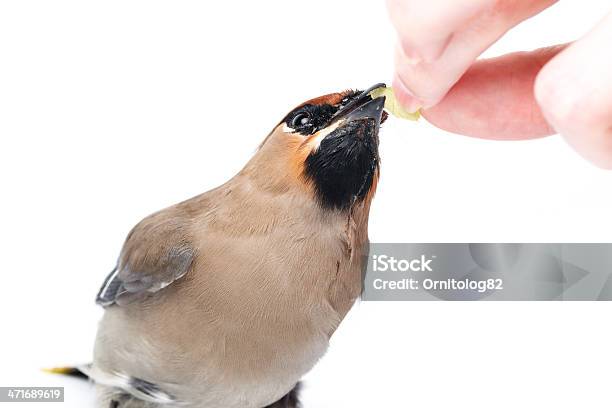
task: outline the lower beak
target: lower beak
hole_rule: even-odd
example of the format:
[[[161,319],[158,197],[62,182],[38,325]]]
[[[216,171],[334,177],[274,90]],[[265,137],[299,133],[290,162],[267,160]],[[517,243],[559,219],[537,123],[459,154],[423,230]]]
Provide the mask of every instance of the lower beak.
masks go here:
[[[375,99],[367,101],[363,104],[358,106],[344,117],[347,122],[351,121],[367,119],[374,119],[378,126],[381,122],[382,116],[385,100],[386,97],[382,96]]]

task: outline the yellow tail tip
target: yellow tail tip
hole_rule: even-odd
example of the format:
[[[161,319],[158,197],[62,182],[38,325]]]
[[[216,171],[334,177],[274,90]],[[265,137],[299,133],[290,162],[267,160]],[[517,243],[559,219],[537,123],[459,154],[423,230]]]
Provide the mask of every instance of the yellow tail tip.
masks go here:
[[[55,367],[51,368],[42,368],[41,370],[44,372],[52,374],[69,374],[75,369],[72,367]]]

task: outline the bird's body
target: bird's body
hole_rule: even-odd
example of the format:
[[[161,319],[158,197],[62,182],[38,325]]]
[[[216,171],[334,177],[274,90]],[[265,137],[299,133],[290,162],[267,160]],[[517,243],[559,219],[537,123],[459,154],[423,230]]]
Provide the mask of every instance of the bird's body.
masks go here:
[[[286,135],[282,124],[276,128],[241,172],[222,186],[145,218],[128,235],[116,268],[102,287],[97,301],[107,307],[98,332],[90,375],[99,385],[99,408],[180,406],[215,408],[261,408],[272,404],[290,392],[326,351],[329,339],[360,293],[362,273],[368,246],[367,229],[369,209],[378,174],[377,149],[369,151],[368,156],[377,165],[359,166],[364,172],[362,179],[351,188],[350,202],[345,203],[344,193],[328,203],[318,198],[320,183],[333,181],[326,170],[324,181],[306,178],[308,157],[323,149],[324,136],[317,132],[306,136]]]

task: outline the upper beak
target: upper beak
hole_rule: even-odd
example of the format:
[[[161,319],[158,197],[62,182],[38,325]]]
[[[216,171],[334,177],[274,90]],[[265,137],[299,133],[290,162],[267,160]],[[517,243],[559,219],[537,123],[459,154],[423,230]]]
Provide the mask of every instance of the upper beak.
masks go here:
[[[351,121],[363,119],[374,119],[378,126],[381,122],[382,114],[385,101],[385,97],[383,96],[373,99],[368,94],[375,89],[387,86],[383,83],[379,83],[362,92],[359,96],[338,111],[337,111],[332,120],[337,120],[343,118],[347,121]]]
[[[347,122],[356,120],[365,119],[374,119],[378,125],[381,121],[385,101],[385,97],[381,96],[373,100],[368,101],[361,105],[357,107],[345,117]]]

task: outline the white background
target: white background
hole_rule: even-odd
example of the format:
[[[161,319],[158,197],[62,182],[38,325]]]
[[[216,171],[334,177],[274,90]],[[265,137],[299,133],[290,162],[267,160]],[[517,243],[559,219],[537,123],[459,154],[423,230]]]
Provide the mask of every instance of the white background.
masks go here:
[[[346,88],[362,88],[391,78],[393,34],[382,2],[313,0],[306,2],[275,2],[45,1],[0,1],[0,260],[0,386],[65,385],[67,407],[91,407],[94,391],[85,383],[41,373],[39,367],[88,362],[101,309],[92,303],[100,284],[113,265],[124,237],[134,223],[151,212],[219,185],[239,170],[274,124],[293,106],[311,97]],[[607,303],[362,303],[355,307],[333,339],[329,353],[306,378],[305,407],[610,407],[611,305]],[[450,135],[427,124],[388,120],[381,134],[382,178],[371,214],[372,242],[612,242],[612,173],[594,168],[574,154],[559,137],[523,142],[492,142]],[[568,41],[585,33],[610,7],[609,1],[564,1],[514,30],[490,50],[489,55]]]

